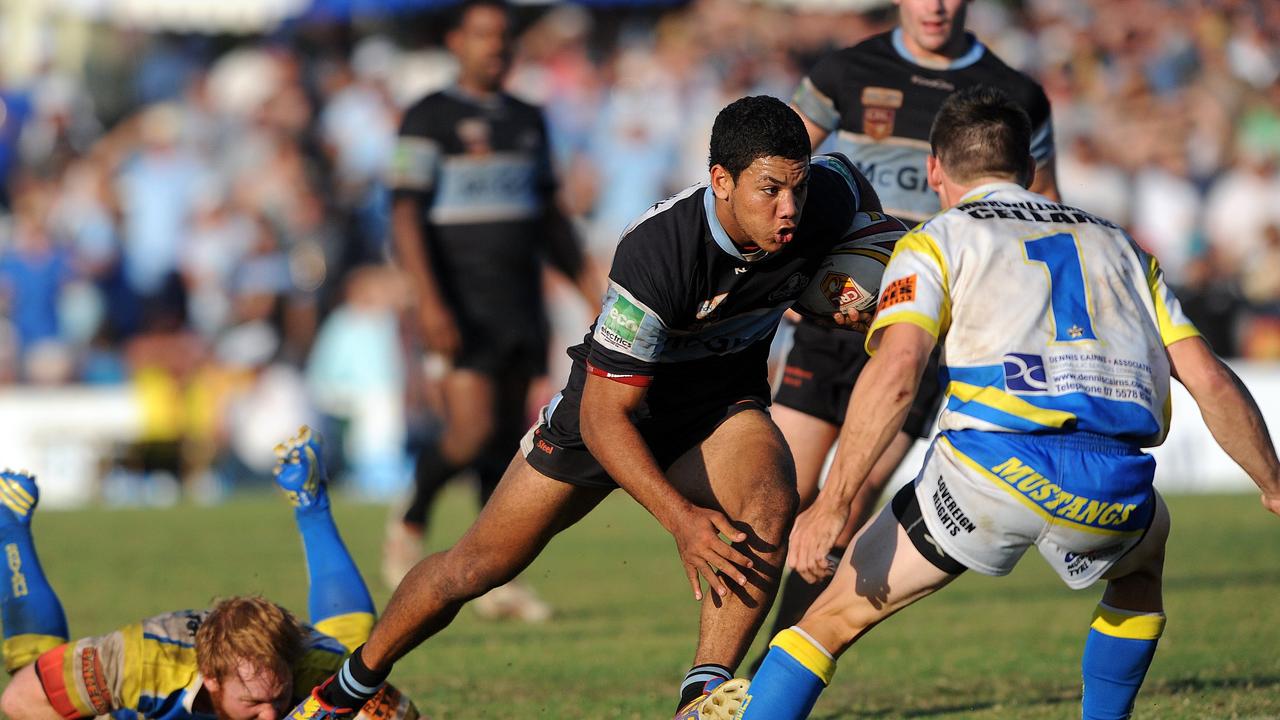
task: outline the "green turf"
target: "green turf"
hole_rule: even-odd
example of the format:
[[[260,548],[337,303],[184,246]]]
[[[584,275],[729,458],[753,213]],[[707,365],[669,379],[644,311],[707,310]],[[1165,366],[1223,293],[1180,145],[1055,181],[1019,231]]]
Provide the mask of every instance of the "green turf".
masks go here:
[[[691,659],[697,617],[671,540],[628,498],[618,492],[595,513],[554,542],[527,575],[559,612],[560,618],[543,626],[480,623],[465,611],[454,625],[400,662],[393,677],[431,718],[669,718],[675,686]],[[1014,574],[1002,580],[970,575],[878,628],[848,655],[813,716],[819,718],[1078,718],[1079,652],[1098,590],[1071,593],[1032,552]],[[49,577],[64,601],[73,634],[101,633],[151,613],[202,605],[219,595],[258,591],[305,613],[305,577],[298,537],[283,499],[259,497],[212,508],[46,513],[36,519],[37,542]],[[1138,718],[1280,718],[1280,614],[1280,523],[1249,496],[1171,498],[1174,526],[1167,564],[1169,626],[1138,704]],[[389,596],[376,580],[384,508],[338,502],[337,519],[380,604]],[[446,496],[432,540],[437,546],[456,536],[472,516],[469,494],[455,490]]]

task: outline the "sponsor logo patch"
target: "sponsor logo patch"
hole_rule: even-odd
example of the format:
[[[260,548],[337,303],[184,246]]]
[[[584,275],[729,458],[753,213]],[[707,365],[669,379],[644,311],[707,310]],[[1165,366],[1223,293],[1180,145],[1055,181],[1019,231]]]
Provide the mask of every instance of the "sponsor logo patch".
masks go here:
[[[893,133],[897,109],[903,106],[903,94],[900,90],[878,87],[866,87],[861,94],[861,102],[863,106],[863,129],[865,134],[875,140],[883,140]]]
[[[880,311],[899,304],[914,301],[916,296],[917,274],[912,274],[895,280],[883,289],[878,309]]]
[[[1005,384],[1008,391],[1022,393],[1044,393],[1048,391],[1048,385],[1045,366],[1043,358],[1038,355],[1011,353],[1006,355],[1003,360]]]
[[[610,342],[623,349],[630,350],[633,346],[642,321],[645,317],[645,312],[622,295],[618,295],[607,313],[601,335]]]
[[[1129,529],[1131,516],[1137,519],[1143,519],[1132,514],[1139,508],[1139,504],[1084,497],[1069,492],[1017,457],[1012,457],[991,467],[992,474],[1044,509],[1049,514],[1089,526],[1108,529]]]
[[[463,118],[458,122],[455,129],[457,136],[466,148],[467,154],[487,154],[492,152],[491,141],[491,126],[484,118]]]

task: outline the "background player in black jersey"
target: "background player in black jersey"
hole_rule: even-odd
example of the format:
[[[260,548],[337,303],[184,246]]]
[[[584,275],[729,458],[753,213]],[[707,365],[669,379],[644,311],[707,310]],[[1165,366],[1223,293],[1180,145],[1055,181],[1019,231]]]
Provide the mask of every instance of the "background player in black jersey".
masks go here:
[[[930,126],[944,99],[956,89],[983,83],[1002,88],[1029,113],[1034,129],[1032,152],[1038,164],[1032,190],[1057,201],[1052,124],[1048,99],[1034,80],[1006,65],[964,27],[968,0],[895,0],[901,14],[897,28],[821,58],[795,93],[793,105],[804,119],[814,149],[834,134],[832,147],[848,156],[873,184],[887,212],[912,225],[925,220],[940,209],[937,196],[927,185],[925,167]],[[864,336],[826,328],[802,319],[797,326],[775,402],[774,416],[795,457],[802,508],[809,506],[816,494],[820,473],[844,418],[851,390],[868,357],[863,348]],[[890,478],[917,438],[927,438],[939,401],[936,355],[931,361],[907,421],[860,490],[836,545],[839,552],[870,516]],[[785,581],[774,633],[795,623],[830,580],[795,572]],[[810,516],[801,513],[793,533],[811,533]]]
[[[424,559],[404,578],[366,644],[354,652],[335,679],[318,690],[319,707],[355,707],[385,679],[398,658],[448,625],[465,603],[521,572],[557,533],[576,522],[621,485],[672,534],[695,599],[702,601],[700,635],[693,668],[683,682],[677,718],[694,718],[707,688],[731,676],[772,603],[797,502],[793,464],[783,439],[768,415],[767,351],[779,321],[831,249],[843,238],[857,211],[879,209],[874,193],[846,159],[834,156],[809,157],[810,145],[801,119],[780,100],[754,96],[729,104],[714,121],[710,150],[710,183],[694,186],[648,210],[627,231],[618,245],[602,310],[584,342],[569,351],[575,362],[566,388],[544,410],[475,523],[453,548]],[[316,712],[300,709],[293,718],[317,717]],[[704,598],[700,577],[712,589]]]
[[[459,64],[454,86],[426,97],[406,111],[390,180],[394,192],[392,225],[396,254],[415,286],[419,326],[430,354],[428,365],[444,369],[440,381],[444,426],[442,435],[423,449],[417,461],[414,496],[403,516],[389,523],[383,563],[384,578],[393,588],[420,557],[429,508],[440,487],[460,470],[473,466],[479,478],[482,502],[488,499],[527,425],[526,400],[531,380],[546,372],[547,330],[541,281],[543,257],[576,282],[590,305],[600,300],[600,282],[579,248],[569,223],[557,205],[546,130],[540,110],[501,91],[510,55],[510,22],[506,6],[494,0],[474,0],[458,8],[445,42]],[[498,590],[483,606],[492,614],[508,614],[528,620],[544,619],[550,611],[527,587],[515,585]]]

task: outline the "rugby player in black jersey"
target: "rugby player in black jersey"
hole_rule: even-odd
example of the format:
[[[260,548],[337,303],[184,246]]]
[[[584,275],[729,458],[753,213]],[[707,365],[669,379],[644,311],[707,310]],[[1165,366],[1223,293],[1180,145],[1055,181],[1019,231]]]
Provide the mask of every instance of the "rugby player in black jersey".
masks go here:
[[[473,466],[479,477],[482,501],[489,497],[527,425],[526,400],[531,380],[546,373],[547,327],[541,282],[543,257],[577,284],[590,305],[598,304],[602,290],[599,274],[590,267],[557,203],[546,130],[540,110],[501,91],[509,60],[510,23],[506,6],[494,0],[473,0],[455,11],[446,44],[458,61],[459,75],[454,86],[425,97],[406,111],[389,180],[394,193],[392,226],[396,255],[416,288],[419,327],[428,349],[428,366],[438,370],[445,426],[440,437],[423,448],[417,461],[414,497],[402,518],[393,518],[388,527],[383,560],[383,577],[392,588],[422,555],[422,539],[431,502],[442,485],[461,470]],[[525,586],[504,587],[485,601],[490,613],[506,612],[527,620],[544,619],[550,610]]]
[[[367,642],[316,695],[325,707],[355,707],[386,678],[396,660],[447,625],[466,602],[515,576],[535,558],[555,534],[578,521],[619,485],[637,500],[672,534],[694,597],[701,601],[701,629],[693,668],[683,682],[677,718],[695,717],[704,692],[732,674],[771,606],[797,501],[791,455],[768,413],[767,354],[778,323],[833,245],[843,239],[857,211],[879,209],[874,192],[847,160],[838,156],[809,157],[810,145],[802,120],[780,100],[749,96],[724,107],[714,123],[710,147],[710,182],[694,186],[651,208],[626,231],[618,246],[603,309],[583,342],[569,351],[574,363],[570,379],[528,434],[477,521],[453,548],[420,561],[399,586]],[[869,317],[836,318],[837,322],[865,322]]]
[[[1032,153],[1038,163],[1032,190],[1059,200],[1055,177],[1053,136],[1049,102],[1038,83],[1007,65],[964,28],[968,0],[896,0],[900,13],[898,27],[821,58],[796,90],[792,105],[803,117],[814,149],[832,136],[831,147],[849,157],[875,188],[887,212],[912,225],[925,220],[940,209],[937,196],[927,185],[925,167],[930,126],[944,99],[956,89],[981,84],[999,86],[1029,113],[1034,129]],[[794,453],[802,510],[816,497],[820,471],[843,423],[852,387],[868,359],[861,334],[833,331],[800,319],[776,397],[773,415]],[[917,438],[927,438],[940,400],[936,356],[931,361],[907,421],[860,490],[837,542],[838,552],[869,517],[888,481]],[[792,543],[788,565],[802,571],[789,576],[780,597],[775,633],[794,624],[826,585],[824,558],[798,557],[800,543]],[[815,532],[802,512],[793,534]]]

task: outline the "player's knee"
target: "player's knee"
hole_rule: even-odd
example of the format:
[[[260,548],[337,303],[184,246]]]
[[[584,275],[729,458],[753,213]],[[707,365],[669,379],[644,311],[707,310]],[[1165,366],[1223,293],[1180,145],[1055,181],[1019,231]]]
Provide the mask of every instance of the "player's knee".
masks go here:
[[[763,478],[746,493],[745,501],[734,518],[750,525],[756,534],[771,542],[779,542],[789,531],[799,506],[799,496],[794,483],[781,476],[770,478]]]
[[[450,601],[469,601],[514,578],[518,571],[509,567],[493,553],[472,553],[459,546],[449,551],[448,561],[444,563],[440,575],[440,587]]]

